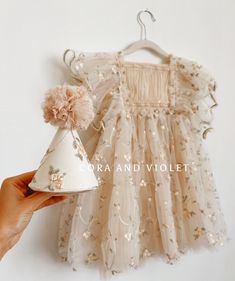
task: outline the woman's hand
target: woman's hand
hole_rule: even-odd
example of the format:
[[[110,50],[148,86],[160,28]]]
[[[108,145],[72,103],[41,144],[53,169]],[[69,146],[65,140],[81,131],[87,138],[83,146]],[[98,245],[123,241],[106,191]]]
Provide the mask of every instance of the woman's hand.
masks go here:
[[[46,206],[52,205],[65,199],[67,196],[59,196],[55,193],[41,192],[34,192],[30,195],[27,196],[29,189],[28,185],[32,179],[36,171],[32,171],[16,176],[8,178],[3,181],[2,186],[0,190],[0,260],[7,251],[15,245],[20,238],[23,232],[30,221],[32,217],[34,211],[38,210]]]

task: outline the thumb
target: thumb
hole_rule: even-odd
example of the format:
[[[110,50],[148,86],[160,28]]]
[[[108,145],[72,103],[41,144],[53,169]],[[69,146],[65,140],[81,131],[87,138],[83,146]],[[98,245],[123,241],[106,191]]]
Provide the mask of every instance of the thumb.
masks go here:
[[[35,210],[46,201],[52,197],[56,195],[56,193],[44,192],[34,192],[33,194],[25,198],[24,200],[28,200],[27,201],[29,205],[29,208],[33,210],[33,211]]]

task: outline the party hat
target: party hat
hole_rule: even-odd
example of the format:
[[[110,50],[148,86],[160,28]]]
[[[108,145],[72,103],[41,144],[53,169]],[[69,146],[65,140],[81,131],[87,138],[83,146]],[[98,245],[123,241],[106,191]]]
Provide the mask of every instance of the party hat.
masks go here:
[[[90,190],[97,188],[98,182],[79,136],[77,129],[86,129],[93,117],[93,112],[91,107],[92,103],[85,88],[83,87],[63,85],[49,90],[44,105],[44,115],[45,121],[50,123],[58,127],[57,131],[52,141],[43,158],[37,171],[29,185],[32,190],[37,191],[63,193],[78,192]]]

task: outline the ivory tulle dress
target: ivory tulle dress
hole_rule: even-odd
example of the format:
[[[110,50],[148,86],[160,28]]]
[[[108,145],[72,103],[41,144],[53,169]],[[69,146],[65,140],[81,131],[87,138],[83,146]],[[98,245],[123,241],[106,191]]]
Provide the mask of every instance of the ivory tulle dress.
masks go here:
[[[97,53],[79,52],[70,64],[69,71],[75,83],[82,84],[88,88],[94,103],[96,118],[82,137],[83,142],[99,182],[99,186],[96,190],[69,196],[63,207],[60,221],[59,242],[59,252],[62,258],[72,263],[75,270],[83,263],[97,263],[104,272],[118,273],[130,267],[137,267],[145,256],[163,256],[171,264],[188,250],[203,247],[212,248],[217,245],[222,245],[227,238],[225,224],[214,182],[208,156],[203,147],[203,142],[211,125],[213,107],[217,105],[215,98],[216,83],[210,73],[198,63],[185,58],[170,55],[165,63],[159,64],[125,61],[122,52],[108,53]]]

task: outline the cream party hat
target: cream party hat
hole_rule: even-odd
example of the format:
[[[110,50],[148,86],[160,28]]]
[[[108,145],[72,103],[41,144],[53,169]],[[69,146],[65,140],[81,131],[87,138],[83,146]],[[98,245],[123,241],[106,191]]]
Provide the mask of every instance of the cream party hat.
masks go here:
[[[76,86],[64,85],[62,86],[58,86],[48,91],[43,107],[45,121],[48,122],[57,127],[57,131],[52,141],[43,158],[37,171],[29,185],[32,190],[37,191],[64,193],[78,192],[90,190],[97,188],[98,182],[79,136],[78,129],[86,129],[94,117],[92,102],[85,87],[81,86]]]

